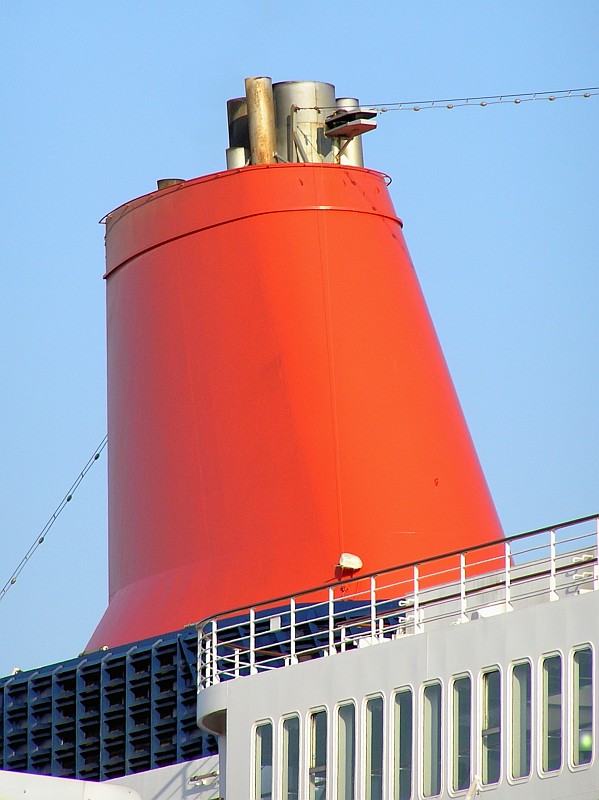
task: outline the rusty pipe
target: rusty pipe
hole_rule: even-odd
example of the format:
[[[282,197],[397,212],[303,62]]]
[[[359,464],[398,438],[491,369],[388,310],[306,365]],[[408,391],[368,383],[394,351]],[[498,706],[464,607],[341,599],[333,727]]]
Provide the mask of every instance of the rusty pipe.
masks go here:
[[[274,104],[271,78],[265,77],[254,77],[245,79],[251,160],[251,164],[267,164],[276,162],[275,152],[276,140],[275,135]]]

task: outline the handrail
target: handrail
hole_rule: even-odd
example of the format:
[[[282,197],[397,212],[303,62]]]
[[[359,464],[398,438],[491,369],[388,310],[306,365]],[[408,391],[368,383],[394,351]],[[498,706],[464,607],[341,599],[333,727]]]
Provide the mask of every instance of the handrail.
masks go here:
[[[598,513],[549,526],[473,545],[465,549],[459,549],[439,554],[366,573],[346,579],[341,579],[335,583],[336,587],[344,586],[364,580],[401,570],[418,567],[428,563],[457,556],[463,553],[466,554],[520,540],[529,537],[549,532],[553,529],[562,529],[593,520],[599,520],[599,513]],[[254,603],[235,607],[208,615],[194,623],[190,623],[188,627],[199,627],[209,620],[226,618],[247,610],[251,607],[265,607],[288,600],[292,597],[296,598],[328,590],[331,586],[331,582],[288,593]]]
[[[295,663],[299,660],[337,654],[353,647],[362,647],[400,636],[415,635],[440,625],[465,623],[543,601],[555,601],[570,594],[599,590],[599,519],[598,515],[586,517],[417,561],[291,594],[224,612],[198,623],[198,690],[229,680]],[[596,522],[592,530],[567,530],[590,521]],[[426,571],[422,566],[436,563],[438,568]],[[520,549],[514,544],[525,540],[528,546]],[[477,561],[471,558],[475,552],[483,553]]]

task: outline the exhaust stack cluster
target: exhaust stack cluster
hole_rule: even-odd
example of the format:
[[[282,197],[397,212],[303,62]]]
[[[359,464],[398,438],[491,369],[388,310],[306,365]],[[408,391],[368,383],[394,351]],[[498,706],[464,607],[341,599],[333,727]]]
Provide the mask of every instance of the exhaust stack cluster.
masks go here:
[[[310,81],[287,81],[273,84],[269,77],[252,77],[245,80],[246,96],[229,100],[227,106],[229,133],[229,147],[226,152],[228,170],[249,165],[275,163],[337,163],[363,167],[363,156],[361,134],[376,127],[375,112],[361,109],[357,98],[335,98],[335,86],[329,83]]]

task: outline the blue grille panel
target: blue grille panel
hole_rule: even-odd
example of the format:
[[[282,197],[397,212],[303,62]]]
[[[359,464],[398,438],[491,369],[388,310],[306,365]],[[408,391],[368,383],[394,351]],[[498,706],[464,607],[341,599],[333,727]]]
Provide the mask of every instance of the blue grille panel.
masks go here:
[[[196,634],[193,628],[110,650],[88,654],[72,660],[0,679],[0,769],[93,780],[103,780],[214,754],[218,751],[215,738],[199,730],[196,723]]]

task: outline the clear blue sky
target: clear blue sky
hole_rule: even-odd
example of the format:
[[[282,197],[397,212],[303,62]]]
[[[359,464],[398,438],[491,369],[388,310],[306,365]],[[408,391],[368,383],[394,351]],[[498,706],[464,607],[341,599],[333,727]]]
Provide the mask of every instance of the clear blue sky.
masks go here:
[[[479,0],[314,3],[286,6],[274,2],[228,3],[105,0],[101,3],[12,1],[0,11],[2,190],[0,195],[2,292],[0,296],[1,387],[0,586],[4,583],[105,433],[105,337],[102,228],[96,222],[118,204],[154,189],[158,177],[188,178],[223,169],[226,143],[226,99],[242,94],[245,76],[270,75],[275,80],[317,79],[336,84],[339,95],[358,96],[364,104],[563,89],[599,85],[599,4],[592,0],[484,3]],[[599,511],[598,452],[598,157],[599,97],[492,107],[386,114],[365,141],[366,163],[393,176],[392,195],[493,496],[507,534]],[[94,467],[40,549],[0,605],[0,675],[73,657],[84,647],[107,603],[106,454]]]

